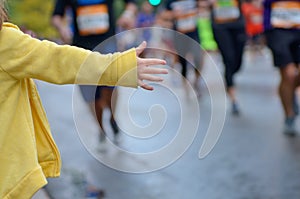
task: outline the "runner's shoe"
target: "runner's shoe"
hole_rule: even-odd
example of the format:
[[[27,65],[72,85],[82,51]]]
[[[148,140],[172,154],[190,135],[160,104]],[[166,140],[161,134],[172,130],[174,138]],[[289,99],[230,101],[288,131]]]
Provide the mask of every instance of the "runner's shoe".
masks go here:
[[[286,119],[284,125],[284,134],[291,136],[295,136],[297,132],[295,126],[295,117],[289,117],[287,118]]]
[[[97,187],[92,186],[88,186],[85,194],[85,199],[101,199],[105,197],[105,193],[104,190],[96,188]]]
[[[102,130],[101,129],[99,136],[99,140],[100,144],[106,142],[106,135],[104,131]]]
[[[238,116],[240,113],[239,108],[236,102],[233,102],[232,105],[232,110],[231,110],[233,115]]]

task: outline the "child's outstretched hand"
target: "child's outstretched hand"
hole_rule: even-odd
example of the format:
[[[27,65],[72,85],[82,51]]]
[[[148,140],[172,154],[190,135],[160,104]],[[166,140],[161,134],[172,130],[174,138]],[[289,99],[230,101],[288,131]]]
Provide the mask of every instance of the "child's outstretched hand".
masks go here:
[[[139,56],[145,49],[147,44],[144,40],[136,49],[137,59],[137,65],[138,81],[138,85],[143,88],[147,90],[153,90],[153,87],[143,82],[143,80],[155,82],[159,82],[163,81],[163,78],[158,76],[153,75],[155,74],[167,74],[169,70],[165,69],[152,67],[149,66],[158,65],[165,65],[166,63],[166,61],[160,59],[150,58],[140,58]]]

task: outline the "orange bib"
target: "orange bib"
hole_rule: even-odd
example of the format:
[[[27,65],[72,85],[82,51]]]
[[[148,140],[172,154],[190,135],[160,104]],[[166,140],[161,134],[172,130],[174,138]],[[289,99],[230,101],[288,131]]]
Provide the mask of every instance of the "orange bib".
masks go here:
[[[278,28],[300,28],[300,2],[289,1],[285,1],[283,2],[275,2],[271,4],[271,23],[273,27]]]
[[[109,29],[110,26],[109,21],[108,9],[106,5],[92,5],[90,6],[80,6],[77,10],[77,21],[79,32],[81,36],[93,35],[106,33]]]
[[[195,30],[196,30],[197,10],[197,6],[196,1],[191,1],[185,0],[187,1],[181,1],[175,2],[171,4],[172,9],[176,18],[176,27],[179,32],[184,33],[191,32]]]

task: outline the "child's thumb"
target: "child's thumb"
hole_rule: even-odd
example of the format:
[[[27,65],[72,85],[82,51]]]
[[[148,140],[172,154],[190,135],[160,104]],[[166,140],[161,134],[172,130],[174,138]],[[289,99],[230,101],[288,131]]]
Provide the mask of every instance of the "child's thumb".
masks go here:
[[[136,53],[138,57],[145,49],[147,45],[147,43],[148,42],[144,41],[136,48]]]

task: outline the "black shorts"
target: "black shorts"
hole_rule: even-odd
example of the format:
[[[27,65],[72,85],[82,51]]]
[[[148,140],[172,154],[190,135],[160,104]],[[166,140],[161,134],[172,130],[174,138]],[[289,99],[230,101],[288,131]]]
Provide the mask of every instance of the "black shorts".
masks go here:
[[[79,85],[80,90],[83,97],[84,101],[90,103],[101,98],[101,90],[104,88],[110,89],[112,90],[116,87],[108,86],[101,86],[85,85]]]
[[[266,31],[265,35],[267,44],[273,54],[274,65],[279,68],[284,67],[288,64],[291,63],[299,64],[300,62],[300,31],[295,30],[283,29],[271,29],[273,30]]]

